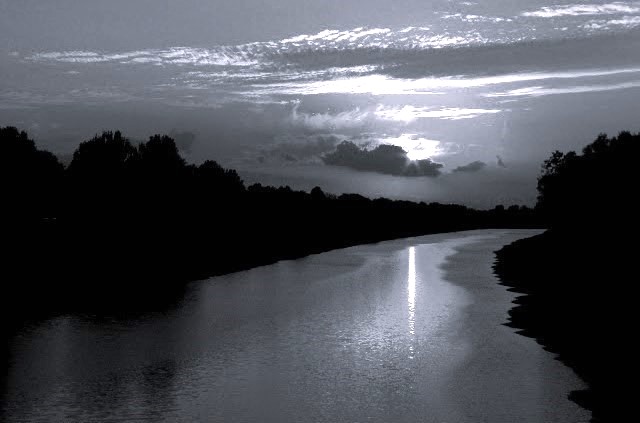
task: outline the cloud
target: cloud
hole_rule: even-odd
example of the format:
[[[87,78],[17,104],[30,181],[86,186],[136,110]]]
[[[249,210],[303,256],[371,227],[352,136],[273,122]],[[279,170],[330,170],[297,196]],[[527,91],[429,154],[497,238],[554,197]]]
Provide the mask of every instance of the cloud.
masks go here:
[[[609,91],[635,88],[640,87],[640,81],[631,81],[615,84],[603,84],[583,86],[570,86],[562,88],[547,88],[542,86],[526,87],[507,91],[484,94],[481,96],[489,98],[512,97],[539,97],[553,95],[574,94]]]
[[[471,14],[467,14],[465,15],[461,13],[454,14],[447,14],[442,16],[441,19],[458,19],[467,22],[491,22],[496,23],[505,22],[510,22],[513,20],[509,18],[487,16],[483,16]]]
[[[374,114],[379,118],[386,120],[399,121],[409,123],[417,119],[426,118],[430,118],[446,120],[451,120],[472,119],[487,114],[494,114],[499,113],[503,110],[495,109],[463,108],[449,107],[435,109],[430,107],[417,107],[409,105],[401,107],[389,107],[379,106]]]
[[[528,17],[550,18],[566,16],[599,15],[606,15],[626,13],[636,13],[640,12],[640,8],[632,4],[621,2],[615,2],[601,5],[580,4],[576,4],[552,6],[546,6],[535,11],[525,12],[520,15]]]
[[[277,161],[294,162],[317,162],[322,155],[334,150],[338,141],[337,137],[330,135],[321,135],[308,139],[302,139],[282,141],[265,147],[260,149],[260,154],[257,159],[260,163],[264,163],[269,159]]]
[[[361,27],[350,30],[325,30],[315,34],[304,34],[285,39],[233,45],[220,45],[209,48],[193,47],[178,47],[108,52],[103,51],[77,50],[37,52],[25,58],[30,61],[43,62],[56,62],[86,64],[109,63],[133,65],[151,65],[164,66],[169,65],[215,67],[253,68],[267,65],[279,57],[311,52],[315,55],[319,52],[338,52],[360,50],[369,51],[381,49],[405,50],[438,48],[474,44],[481,44],[488,41],[474,30],[461,35],[434,34],[428,27],[408,27],[395,31],[388,28],[369,28]]]
[[[631,68],[578,70],[547,72],[535,72],[513,73],[473,77],[425,77],[409,79],[405,78],[396,78],[381,74],[374,74],[325,80],[301,81],[282,81],[266,84],[253,84],[249,87],[253,95],[289,95],[293,96],[308,95],[349,94],[368,94],[377,96],[392,95],[431,96],[444,94],[446,90],[460,90],[475,89],[489,86],[551,80],[557,80],[600,77],[636,73],[640,73],[640,67]],[[450,118],[471,117],[484,113],[496,113],[500,111],[480,109],[467,109],[447,108],[436,111],[418,108],[414,110],[406,109],[407,114],[413,114],[417,113],[424,117]]]
[[[358,108],[351,110],[335,114],[325,113],[306,113],[298,111],[299,104],[296,104],[292,110],[291,121],[294,125],[298,125],[308,129],[322,130],[327,129],[332,130],[354,128],[361,127],[372,122],[372,114],[366,111],[362,111]]]
[[[36,61],[47,61],[88,64],[93,63],[149,64],[164,65],[172,64],[177,65],[222,66],[248,66],[257,64],[256,55],[249,44],[235,47],[221,46],[211,49],[183,47],[175,47],[167,49],[154,49],[109,53],[93,51],[66,51],[37,53],[27,57],[27,60]]]
[[[391,34],[393,32],[388,28],[376,28],[368,29],[361,27],[349,31],[329,30],[325,30],[319,33],[312,35],[305,34],[286,39],[279,41],[283,44],[312,43],[314,44],[319,41],[331,42],[344,41],[354,42],[366,37]]]
[[[417,160],[411,161],[407,156],[407,152],[398,146],[383,144],[369,150],[360,147],[352,142],[344,141],[339,144],[334,152],[327,154],[322,157],[323,162],[328,165],[341,166],[361,171],[368,171],[398,176],[404,176],[415,177],[424,176],[437,177],[441,172],[442,164],[434,162],[429,159]]]
[[[375,144],[386,144],[398,146],[404,150],[407,154],[408,159],[415,160],[428,159],[443,153],[442,148],[442,143],[436,140],[428,139],[417,134],[404,133],[398,136],[378,138],[378,142]]]
[[[632,28],[640,25],[640,16],[624,16],[620,19],[604,20],[593,20],[581,26],[586,29],[591,29],[595,30],[599,29],[608,28],[611,26],[621,26],[629,28]]]
[[[479,171],[483,169],[487,166],[487,164],[481,161],[475,161],[465,165],[456,167],[452,172],[475,172]]]

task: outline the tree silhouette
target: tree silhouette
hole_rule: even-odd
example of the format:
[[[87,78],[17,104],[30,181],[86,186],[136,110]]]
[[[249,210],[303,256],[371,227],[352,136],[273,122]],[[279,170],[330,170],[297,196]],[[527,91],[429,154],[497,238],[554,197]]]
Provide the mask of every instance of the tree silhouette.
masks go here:
[[[0,177],[3,193],[4,213],[10,214],[16,217],[54,217],[58,211],[59,184],[63,176],[64,169],[55,156],[49,152],[40,150],[25,132],[18,131],[15,127],[0,128],[0,148],[2,152],[0,160]]]
[[[0,131],[3,152],[1,166],[3,184],[14,190],[4,196],[17,215],[25,216],[24,224],[14,225],[12,220],[5,220],[4,244],[12,247],[11,269],[17,269],[18,278],[31,282],[61,276],[65,282],[41,289],[59,301],[77,298],[84,304],[87,296],[103,303],[113,294],[147,289],[151,282],[156,290],[163,282],[195,279],[360,243],[435,232],[505,225],[525,225],[533,220],[531,214],[518,208],[500,213],[474,210],[456,205],[418,203],[380,198],[373,200],[357,194],[330,195],[317,186],[307,193],[287,186],[274,187],[255,184],[246,188],[238,173],[210,160],[199,165],[187,164],[180,154],[173,139],[165,135],[155,135],[137,146],[119,132],[107,131],[79,144],[68,168],[64,169],[52,154],[38,150],[26,134],[9,127]],[[367,159],[397,166],[405,161],[405,154],[397,147],[387,146],[367,154],[356,147],[355,155],[372,154]],[[41,224],[41,217],[54,217],[53,223]]]
[[[635,169],[637,157],[640,152],[640,134],[632,134],[628,132],[621,132],[617,137],[609,138],[604,134],[600,134],[595,141],[585,147],[581,155],[572,151],[567,153],[556,151],[544,162],[541,175],[538,180],[538,208],[556,229],[573,230],[582,230],[587,224],[596,230],[626,225],[631,220],[633,193],[637,189],[639,177]]]
[[[73,158],[69,166],[68,171],[74,178],[89,179],[93,181],[100,180],[108,181],[109,179],[122,177],[126,172],[131,170],[139,160],[139,155],[137,149],[131,145],[130,141],[122,136],[121,132],[118,131],[114,132],[104,132],[99,136],[97,135],[89,141],[82,142],[74,153]]]
[[[624,131],[612,138],[602,133],[579,154],[572,151],[565,153],[555,151],[543,164],[537,187],[539,195],[536,208],[552,228],[542,235],[519,241],[502,249],[498,254],[496,269],[503,282],[514,290],[529,295],[518,299],[518,306],[510,312],[512,326],[537,339],[573,368],[588,385],[590,390],[573,392],[570,398],[593,411],[593,422],[623,421],[633,400],[624,389],[622,378],[635,364],[635,358],[626,354],[628,334],[635,332],[635,297],[628,294],[630,287],[629,282],[637,272],[635,264],[637,254],[634,245],[637,229],[636,199],[640,180],[636,164],[640,150],[640,135]]]
[[[225,197],[239,194],[245,191],[244,183],[235,170],[230,169],[226,170],[216,162],[211,160],[207,160],[198,167],[195,172],[196,179],[198,184],[201,189],[208,190],[211,194],[215,193]]]
[[[186,164],[184,159],[180,155],[175,143],[173,139],[165,135],[155,135],[150,137],[147,143],[140,144],[138,148],[139,152],[139,171],[143,174],[153,178],[169,179],[178,177],[185,168]]]

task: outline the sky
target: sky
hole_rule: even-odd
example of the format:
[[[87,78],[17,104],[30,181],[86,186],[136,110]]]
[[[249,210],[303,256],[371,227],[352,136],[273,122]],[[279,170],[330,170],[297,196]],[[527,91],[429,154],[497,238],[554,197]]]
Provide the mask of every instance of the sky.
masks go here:
[[[542,162],[554,150],[580,149],[602,132],[636,131],[640,86],[640,2],[580,1],[486,1],[430,0],[370,1],[248,0],[109,0],[0,0],[0,125],[12,125],[28,131],[40,147],[50,149],[66,161],[78,143],[105,129],[119,129],[134,140],[143,140],[153,133],[171,133],[187,160],[198,163],[210,158],[239,170],[247,183],[259,182],[308,190],[317,185],[332,193],[350,192],[423,201],[458,202],[477,207],[491,207],[498,203],[535,203],[535,181]]]

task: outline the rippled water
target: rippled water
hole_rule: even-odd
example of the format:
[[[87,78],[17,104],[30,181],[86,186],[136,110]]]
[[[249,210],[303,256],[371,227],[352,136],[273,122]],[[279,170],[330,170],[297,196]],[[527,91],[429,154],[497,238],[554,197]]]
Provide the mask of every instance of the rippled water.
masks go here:
[[[233,421],[278,422],[296,421],[501,422],[583,422],[589,415],[565,398],[568,392],[581,386],[575,375],[532,341],[503,326],[513,295],[498,285],[490,270],[494,250],[506,243],[536,233],[532,231],[476,231],[454,234],[428,236],[345,249],[193,283],[177,305],[161,312],[106,316],[64,315],[30,325],[9,343],[10,359],[4,392],[3,417],[4,421]]]

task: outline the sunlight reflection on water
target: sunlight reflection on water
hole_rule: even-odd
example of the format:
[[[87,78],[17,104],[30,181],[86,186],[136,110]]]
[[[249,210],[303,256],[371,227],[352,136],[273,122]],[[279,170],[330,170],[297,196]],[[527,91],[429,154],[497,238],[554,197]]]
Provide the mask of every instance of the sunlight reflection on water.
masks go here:
[[[416,277],[415,254],[415,247],[411,246],[409,249],[408,281],[408,308],[409,312],[408,321],[409,332],[411,339],[409,350],[410,351],[409,358],[413,359],[415,351],[414,349],[415,339],[415,308],[416,286]]]
[[[580,410],[565,398],[571,387],[578,386],[568,370],[528,339],[517,335],[502,325],[514,296],[496,283],[489,266],[495,250],[506,243],[533,233],[529,231],[488,231],[431,236],[360,246],[292,260],[190,284],[182,301],[159,313],[108,315],[71,314],[54,317],[33,325],[7,344],[11,356],[0,412],[0,421],[201,421],[273,422],[294,421],[333,422],[337,421],[414,422],[418,421],[493,422],[579,421]]]

